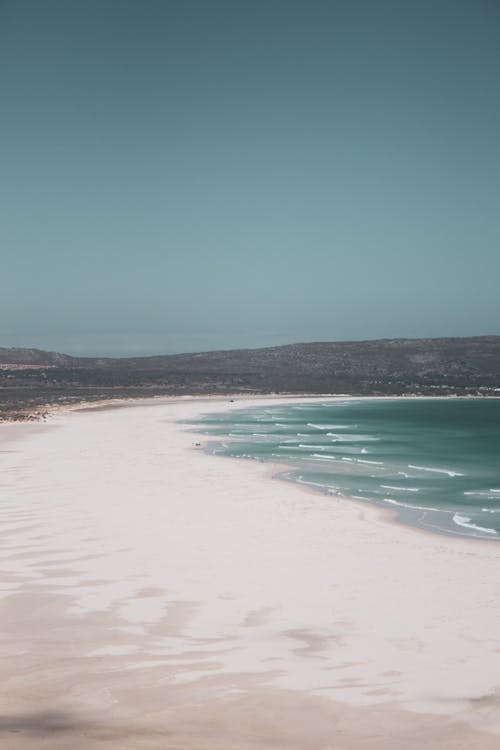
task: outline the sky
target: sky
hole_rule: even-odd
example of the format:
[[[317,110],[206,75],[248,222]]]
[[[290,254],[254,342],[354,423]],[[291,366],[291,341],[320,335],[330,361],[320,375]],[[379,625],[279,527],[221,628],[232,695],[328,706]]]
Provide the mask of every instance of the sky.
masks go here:
[[[27,346],[85,355],[135,355],[265,346],[296,342],[500,334],[499,282],[500,278],[500,2],[491,0],[0,0],[0,346]]]

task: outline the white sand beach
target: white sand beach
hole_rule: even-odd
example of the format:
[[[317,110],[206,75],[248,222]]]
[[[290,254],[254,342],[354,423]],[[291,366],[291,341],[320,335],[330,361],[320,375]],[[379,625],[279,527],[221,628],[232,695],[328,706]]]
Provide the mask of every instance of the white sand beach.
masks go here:
[[[313,493],[305,488],[273,478],[270,465],[212,456],[194,444],[204,440],[178,421],[259,403],[265,399],[198,398],[129,403],[120,408],[59,411],[45,425],[0,425],[0,632],[2,661],[0,747],[10,750],[188,749],[193,750],[341,750],[494,749],[500,746],[500,544],[433,535],[397,524],[375,507]]]

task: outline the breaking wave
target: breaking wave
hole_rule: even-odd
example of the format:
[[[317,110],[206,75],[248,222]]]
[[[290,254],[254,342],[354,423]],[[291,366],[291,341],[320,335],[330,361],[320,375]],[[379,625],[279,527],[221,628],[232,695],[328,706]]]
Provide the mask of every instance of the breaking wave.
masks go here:
[[[497,447],[500,443],[500,401],[479,399],[405,399],[357,400],[307,403],[257,409],[244,409],[233,414],[213,415],[213,434],[224,438],[225,447],[220,450],[229,455],[242,456],[289,465],[287,477],[331,495],[349,497],[405,509],[401,522],[411,522],[433,529],[487,538],[500,537],[500,470]],[[439,522],[435,523],[438,510]]]
[[[495,529],[479,526],[473,523],[471,518],[467,516],[456,513],[453,516],[453,522],[459,526],[470,529],[490,534],[497,535],[498,533]]]

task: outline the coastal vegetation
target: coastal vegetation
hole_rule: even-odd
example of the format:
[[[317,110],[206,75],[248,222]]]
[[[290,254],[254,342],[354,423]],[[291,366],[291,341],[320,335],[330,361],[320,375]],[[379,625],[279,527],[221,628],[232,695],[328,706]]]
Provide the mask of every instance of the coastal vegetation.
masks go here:
[[[325,342],[292,344],[276,347],[128,358],[105,358],[77,357],[34,349],[0,348],[0,419],[25,419],[40,418],[48,406],[120,398],[135,398],[167,395],[300,393],[309,394],[318,393],[364,395],[465,395],[500,396],[500,335],[464,338],[389,339],[354,342]]]

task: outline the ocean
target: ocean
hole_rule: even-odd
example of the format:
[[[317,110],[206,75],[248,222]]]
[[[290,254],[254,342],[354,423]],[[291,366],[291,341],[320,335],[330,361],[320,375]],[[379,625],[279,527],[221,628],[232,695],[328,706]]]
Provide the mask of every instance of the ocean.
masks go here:
[[[200,429],[215,440],[210,443],[213,452],[227,456],[279,463],[289,467],[279,475],[284,479],[300,483],[332,496],[332,503],[339,495],[397,510],[397,520],[438,532],[500,541],[500,399],[401,398],[397,399],[350,399],[252,407],[226,414],[213,414],[204,419]]]

